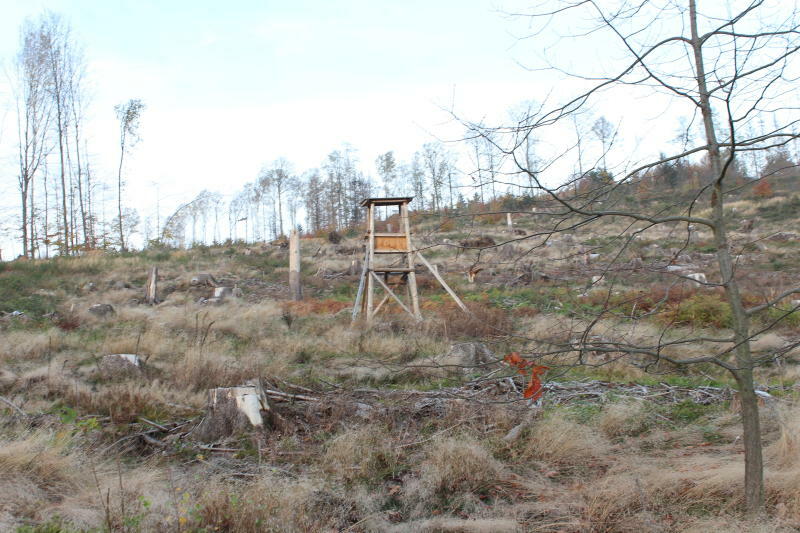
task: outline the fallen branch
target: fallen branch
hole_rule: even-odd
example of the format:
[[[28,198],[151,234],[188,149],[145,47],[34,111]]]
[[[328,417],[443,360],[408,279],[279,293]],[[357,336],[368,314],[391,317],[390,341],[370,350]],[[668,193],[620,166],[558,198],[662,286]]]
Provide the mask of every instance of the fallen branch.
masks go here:
[[[146,434],[142,434],[144,435],[141,435],[142,439],[149,444],[159,447],[163,448],[167,448],[168,446],[169,445],[165,443]]]
[[[267,389],[263,389],[264,394],[268,397],[275,399],[293,400],[308,401],[319,401],[318,398],[297,394],[291,394],[273,390]]]
[[[232,453],[241,452],[241,449],[216,447],[204,445],[200,445],[199,448],[206,451],[217,452],[223,452]]]
[[[161,430],[162,431],[167,432],[171,431],[169,429],[157,423],[140,416],[138,419],[146,424]]]
[[[14,411],[21,417],[27,419],[28,415],[12,402],[4,397],[0,395],[0,400]]]

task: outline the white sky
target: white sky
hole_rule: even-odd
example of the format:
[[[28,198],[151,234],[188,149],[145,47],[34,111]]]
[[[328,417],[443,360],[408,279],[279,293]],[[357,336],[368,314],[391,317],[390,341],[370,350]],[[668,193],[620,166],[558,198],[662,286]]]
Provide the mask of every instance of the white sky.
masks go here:
[[[558,98],[576,87],[551,73],[526,70],[553,40],[547,33],[537,40],[518,41],[526,31],[526,20],[505,16],[503,12],[524,11],[529,2],[518,0],[313,0],[298,1],[242,0],[227,3],[205,0],[0,0],[0,61],[7,72],[18,48],[19,28],[23,20],[49,10],[61,14],[71,26],[75,41],[84,47],[91,98],[86,125],[95,177],[114,184],[119,153],[118,126],[112,107],[131,98],[141,98],[147,106],[141,117],[141,142],[128,157],[125,172],[129,203],[144,217],[153,214],[146,197],[158,185],[162,216],[205,188],[230,195],[255,178],[261,166],[279,157],[287,158],[298,172],[321,165],[326,155],[346,142],[357,148],[362,170],[373,175],[376,155],[392,149],[403,161],[433,138],[457,139],[464,130],[440,108],[452,108],[460,117],[505,121],[508,109],[522,101]],[[645,129],[649,146],[662,145],[675,136],[678,118],[686,109],[667,108],[651,95],[599,101],[593,111],[620,126],[629,154],[639,150],[644,140],[626,132]],[[7,233],[16,212],[15,125],[6,75],[0,79],[0,220]],[[602,46],[583,48],[579,40],[561,42],[582,66],[609,60]],[[541,142],[553,147],[572,142],[564,130]],[[8,239],[0,236],[0,245],[8,251]]]
[[[5,1],[0,1],[0,60],[7,72],[18,48],[19,28],[23,20],[49,10],[61,14],[72,28],[74,39],[84,47],[91,100],[86,123],[96,176],[113,183],[119,154],[118,131],[113,105],[137,97],[147,104],[141,120],[142,141],[133,151],[126,169],[129,197],[141,201],[157,181],[164,211],[206,188],[229,194],[254,178],[263,164],[284,156],[300,171],[319,166],[329,152],[347,142],[357,149],[363,170],[374,175],[373,162],[377,154],[393,149],[403,160],[435,136],[456,139],[461,131],[440,108],[455,105],[455,110],[476,117],[501,115],[511,104],[542,94],[542,80],[517,66],[511,25],[496,2],[487,0],[387,1],[356,0],[279,2],[251,0],[223,3],[216,1],[45,0]],[[14,169],[15,132],[7,79],[0,81],[0,117],[4,117],[0,139],[0,192],[4,198],[0,217],[8,218],[16,205]],[[136,204],[143,216],[150,213]]]

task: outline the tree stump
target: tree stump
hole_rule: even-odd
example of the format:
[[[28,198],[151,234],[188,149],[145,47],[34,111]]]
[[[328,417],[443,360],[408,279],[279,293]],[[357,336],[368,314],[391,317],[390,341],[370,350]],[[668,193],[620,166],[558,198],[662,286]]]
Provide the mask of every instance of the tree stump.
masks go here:
[[[471,342],[465,343],[452,344],[448,353],[436,359],[436,364],[441,366],[445,370],[447,375],[466,375],[476,372],[487,372],[498,367],[498,358],[483,343]]]
[[[88,308],[88,312],[89,312],[97,316],[104,317],[110,315],[114,315],[115,311],[112,305],[108,304],[94,304]]]
[[[216,279],[211,274],[207,273],[201,273],[192,277],[190,281],[190,286],[205,286],[216,287],[217,283]]]
[[[109,380],[126,379],[124,378],[138,377],[142,375],[142,363],[137,354],[111,354],[103,357],[98,364],[99,371],[103,379]]]
[[[250,430],[263,430],[265,425],[264,415],[270,412],[270,407],[264,394],[260,387],[256,385],[244,385],[235,387],[226,387],[209,389],[206,410],[206,416],[196,430],[198,439],[208,442],[232,435],[239,432]]]
[[[214,290],[213,297],[222,300],[228,296],[231,296],[233,291],[230,287],[216,287]]]

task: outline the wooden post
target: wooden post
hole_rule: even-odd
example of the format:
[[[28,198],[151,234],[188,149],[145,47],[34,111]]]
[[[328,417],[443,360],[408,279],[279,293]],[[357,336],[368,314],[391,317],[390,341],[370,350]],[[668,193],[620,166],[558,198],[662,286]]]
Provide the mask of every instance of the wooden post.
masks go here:
[[[157,286],[158,270],[157,266],[152,266],[149,272],[147,283],[145,289],[145,302],[149,305],[154,305],[158,303],[157,290]]]
[[[411,235],[408,210],[408,202],[400,205],[400,216],[407,239],[407,265],[410,270],[408,274],[408,283],[409,293],[411,300],[411,308],[413,316],[418,320],[422,320],[418,297],[415,269],[415,255],[413,251],[410,236]]]
[[[355,321],[358,314],[363,311],[363,303],[364,301],[363,294],[365,286],[365,279],[368,274],[368,252],[365,251],[365,258],[362,266],[362,270],[355,302],[353,308],[351,321]]]
[[[374,235],[375,231],[374,216],[374,206],[369,204],[368,211],[368,221],[367,258],[368,265],[367,270],[371,273],[374,263]],[[372,275],[368,275],[366,281],[366,292],[365,315],[367,322],[371,322],[374,305],[374,285]]]
[[[509,211],[506,215],[507,227],[509,232],[513,232],[513,224],[512,217],[510,212]]]
[[[302,300],[302,289],[300,275],[301,261],[299,235],[296,229],[291,232],[290,239],[290,251],[289,280],[291,296],[294,301],[298,301]]]

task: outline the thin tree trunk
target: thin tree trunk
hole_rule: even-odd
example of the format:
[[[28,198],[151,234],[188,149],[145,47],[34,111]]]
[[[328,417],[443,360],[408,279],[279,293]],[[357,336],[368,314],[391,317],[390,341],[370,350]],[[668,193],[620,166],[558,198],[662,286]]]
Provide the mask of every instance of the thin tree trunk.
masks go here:
[[[29,219],[30,227],[30,258],[34,260],[34,255],[37,248],[37,243],[35,221],[35,179],[32,178],[30,190],[30,221]]]
[[[75,149],[77,164],[77,183],[79,204],[84,240],[84,247],[89,248],[90,244],[87,213],[84,201],[84,194],[82,180],[83,169],[82,169],[79,145],[79,127],[77,121],[77,116],[74,117],[75,122],[74,126],[75,134]]]
[[[65,256],[69,254],[70,230],[68,216],[67,200],[66,179],[64,152],[64,136],[60,98],[58,91],[56,97],[58,130],[59,152],[60,172],[60,176],[62,208],[63,236],[62,252]]]
[[[277,187],[277,205],[276,207],[278,215],[279,227],[279,232],[281,236],[284,235],[283,223],[282,212],[282,188],[280,184]]]
[[[21,207],[22,211],[21,215],[22,227],[23,256],[27,258],[29,249],[28,244],[27,218],[28,198],[28,192],[27,179],[23,177],[22,179],[26,181],[25,185],[21,187]]]
[[[123,126],[121,141],[121,149],[120,160],[118,170],[118,227],[121,251],[125,251],[125,246],[122,221],[123,221],[122,210],[122,172],[125,149],[125,131]]]
[[[722,282],[732,313],[735,348],[736,369],[733,373],[738,385],[742,409],[743,438],[745,450],[745,501],[747,513],[751,515],[762,513],[764,509],[763,461],[759,409],[753,379],[753,363],[749,340],[749,320],[743,304],[737,281],[734,276],[734,268],[729,249],[723,209],[723,172],[725,172],[716,135],[702,55],[702,44],[697,32],[696,0],[689,0],[690,24],[701,112],[703,117],[709,155],[716,179],[712,192],[712,214],[714,237]]]

